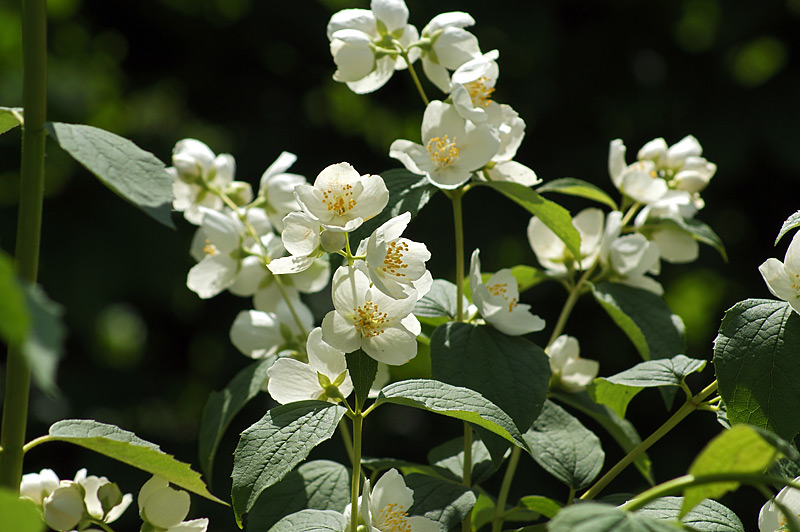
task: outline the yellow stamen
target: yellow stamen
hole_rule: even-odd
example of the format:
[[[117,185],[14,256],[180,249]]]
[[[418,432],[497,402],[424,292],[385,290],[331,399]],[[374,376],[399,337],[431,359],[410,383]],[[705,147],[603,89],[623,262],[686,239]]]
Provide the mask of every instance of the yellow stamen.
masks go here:
[[[408,521],[407,512],[405,512],[403,507],[395,503],[392,503],[385,506],[378,514],[374,524],[383,532],[411,532],[411,527]]]
[[[323,197],[323,201],[326,205],[328,211],[332,211],[339,216],[344,216],[348,211],[353,209],[357,205],[357,201],[353,197],[353,186],[349,184],[339,187],[333,187],[322,191]]]
[[[475,107],[488,107],[491,102],[491,96],[495,89],[496,88],[487,86],[487,83],[491,80],[484,76],[481,77],[471,82],[464,84],[465,89],[467,90]]]
[[[460,151],[456,143],[456,137],[453,137],[452,142],[447,135],[443,137],[434,137],[429,140],[427,144],[427,150],[432,161],[437,169],[447,167],[457,160]]]
[[[381,270],[385,273],[399,277],[404,277],[405,275],[401,270],[409,267],[403,260],[403,254],[408,252],[409,247],[406,242],[398,241],[392,241],[394,242],[389,242]]]
[[[355,309],[352,319],[361,336],[365,338],[373,337],[385,332],[384,325],[389,321],[387,313],[379,311],[378,306],[371,301],[367,301],[362,305]]]
[[[203,248],[203,252],[207,255],[212,256],[217,255],[219,252],[218,248],[209,241],[211,240],[207,238],[205,241],[206,243],[205,247]]]

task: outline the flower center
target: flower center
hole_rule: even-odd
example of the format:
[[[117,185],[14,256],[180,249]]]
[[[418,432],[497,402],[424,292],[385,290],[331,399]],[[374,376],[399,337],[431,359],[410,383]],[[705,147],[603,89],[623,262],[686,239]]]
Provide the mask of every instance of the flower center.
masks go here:
[[[407,243],[402,241],[393,241],[388,243],[388,246],[381,270],[385,273],[399,277],[404,277],[405,275],[401,270],[409,266],[403,260],[403,254],[408,251],[409,248]]]
[[[442,137],[434,137],[429,140],[427,144],[427,150],[432,161],[437,169],[448,167],[457,160],[460,151],[456,143],[456,137],[450,140],[447,134]]]
[[[490,79],[482,75],[480,78],[471,82],[464,84],[465,89],[467,90],[471,98],[474,107],[488,107],[491,102],[491,95],[496,89],[487,85]]]
[[[506,294],[507,290],[506,289],[507,283],[495,283],[497,284],[487,285],[487,289],[492,295],[496,296],[500,296],[504,298],[507,298]]]
[[[385,506],[379,513],[374,523],[381,532],[410,532],[412,530],[407,518],[407,512],[403,511],[403,507],[395,503],[392,503]]]
[[[210,256],[213,256],[219,254],[219,251],[217,247],[210,242],[210,238],[205,240],[206,244],[204,248],[203,247],[203,251],[206,255]]]
[[[348,184],[338,188],[331,188],[322,191],[323,196],[323,200],[328,210],[339,216],[343,216],[357,205],[357,201],[353,197],[353,186]]]
[[[366,301],[364,305],[360,306],[354,310],[353,322],[360,334],[365,338],[373,337],[385,332],[384,325],[389,321],[387,313],[383,312],[379,312],[378,306],[371,301]]]

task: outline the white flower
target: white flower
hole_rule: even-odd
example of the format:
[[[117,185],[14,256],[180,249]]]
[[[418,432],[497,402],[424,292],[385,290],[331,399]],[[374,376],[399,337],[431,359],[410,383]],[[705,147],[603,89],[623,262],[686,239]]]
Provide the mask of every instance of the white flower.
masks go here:
[[[796,519],[800,519],[800,490],[795,489],[787,486],[780,490],[774,500],[770,500],[761,508],[758,520],[759,532],[777,532],[786,530],[787,521],[786,517],[778,508],[775,504],[775,502],[781,503],[795,514]],[[796,477],[793,482],[800,482],[800,477]]]
[[[416,242],[400,237],[410,221],[411,215],[408,211],[389,220],[376,229],[369,238],[360,243],[357,255],[366,255],[366,272],[374,285],[385,294],[397,299],[407,298],[411,293],[421,297],[418,282],[427,271],[425,263],[431,256],[425,244]]]
[[[369,479],[365,480],[362,495],[359,499],[359,521],[365,523],[367,532],[439,532],[439,525],[434,521],[422,516],[408,516],[408,511],[413,503],[413,491],[407,487],[402,476],[396,469],[390,469],[375,483],[375,487],[371,491]],[[349,503],[344,512],[345,520],[349,524],[351,517],[352,507]]]
[[[447,70],[455,70],[468,61],[481,55],[477,37],[462,28],[474,25],[475,21],[469,14],[462,12],[447,12],[436,16],[422,29],[422,40],[430,43],[423,52],[422,57],[423,70],[428,78],[445,93],[450,90],[450,77]]]
[[[655,280],[645,275],[650,272],[657,275],[660,271],[660,252],[657,244],[647,240],[641,233],[636,233],[620,236],[622,213],[617,210],[607,215],[606,226],[601,245],[600,257],[603,263],[613,271],[612,281],[650,291],[658,295],[663,295],[663,287]]]
[[[58,486],[60,481],[58,477],[52,469],[43,469],[38,473],[29,473],[22,476],[20,487],[20,497],[25,497],[31,500],[39,506],[41,506],[44,498],[54,491]]]
[[[336,402],[350,395],[354,388],[348,372],[344,353],[323,341],[321,328],[317,327],[310,332],[307,343],[308,364],[292,358],[280,358],[268,369],[268,392],[280,404],[312,399],[324,400]]]
[[[252,359],[261,359],[271,356],[281,348],[293,345],[302,333],[285,300],[281,299],[276,305],[273,312],[268,312],[256,310],[242,311],[238,314],[231,327],[229,335],[232,343],[241,352]],[[305,332],[313,328],[313,316],[309,308],[298,299],[292,298],[292,307],[303,325]]]
[[[370,286],[369,278],[359,269],[342,266],[334,273],[332,284],[332,297],[335,310],[328,313],[323,320],[322,326],[325,342],[345,352],[352,352],[360,348],[368,355],[378,361],[391,365],[400,365],[415,357],[417,350],[416,336],[421,332],[420,323],[412,313],[417,300],[415,295],[399,300],[389,297],[377,289]]]
[[[499,105],[491,100],[494,91],[496,82],[499,76],[499,68],[496,61],[499,56],[498,50],[493,50],[468,61],[456,69],[451,78],[451,88],[453,105],[462,117],[477,123],[486,121],[488,117],[487,108],[493,105]]]
[[[92,475],[87,476],[87,469],[81,469],[76,473],[74,481],[83,487],[85,494],[84,499],[87,513],[93,518],[108,523],[113,522],[118,519],[131,503],[133,499],[132,494],[122,494],[116,484],[112,483],[105,477],[99,477]]]
[[[261,177],[258,196],[263,200],[263,207],[266,211],[273,226],[280,232],[283,228],[283,218],[291,212],[301,210],[294,196],[294,188],[298,185],[307,183],[306,177],[300,175],[285,172],[297,159],[296,155],[284,151],[266,170]]]
[[[346,232],[355,230],[365,221],[379,214],[387,204],[389,194],[383,179],[378,175],[361,175],[348,163],[339,163],[327,167],[318,176],[313,185],[298,185],[295,189],[295,196],[303,211],[311,217],[319,221],[323,228],[333,231]]]
[[[518,303],[519,298],[518,285],[510,269],[503,269],[495,273],[484,285],[481,276],[481,267],[478,248],[472,253],[470,268],[470,283],[473,301],[482,317],[497,329],[506,334],[514,336],[542,330],[546,323],[538,316],[531,314],[529,305]]]
[[[48,496],[44,498],[42,508],[44,521],[50,527],[59,531],[66,531],[74,529],[84,517],[86,510],[84,500],[84,491],[80,484],[70,481],[61,481],[58,486]]]
[[[563,274],[567,272],[569,267],[577,267],[582,270],[586,270],[593,265],[599,254],[604,225],[604,214],[600,209],[592,208],[587,208],[575,215],[572,222],[581,237],[580,251],[581,255],[577,265],[573,256],[561,239],[537,217],[532,217],[528,225],[527,234],[529,243],[542,267],[554,274]]]
[[[327,35],[330,41],[330,50],[338,69],[332,78],[337,81],[345,82],[354,93],[363,94],[377,90],[389,80],[395,71],[407,68],[406,62],[398,53],[398,45],[406,49],[420,37],[415,26],[407,24],[408,10],[403,0],[371,0],[371,10],[359,9],[347,9],[339,11],[332,16],[327,27]],[[409,50],[409,59],[413,62],[419,57],[420,51],[416,47]]]
[[[497,104],[493,102],[486,108],[488,124],[496,130],[499,138],[499,146],[490,163],[484,167],[482,173],[487,180],[494,181],[514,182],[526,186],[533,186],[542,182],[534,171],[528,167],[518,162],[512,160],[523,140],[526,126],[524,121],[513,108],[505,104]]]
[[[687,263],[696,260],[699,255],[699,244],[691,235],[673,226],[664,224],[660,226],[645,229],[649,238],[658,244],[661,258],[672,263]],[[636,217],[634,225],[638,228],[646,227],[647,222],[657,223],[661,219],[669,219],[676,220],[693,218],[697,211],[697,208],[691,194],[683,190],[669,190],[662,198],[644,207]]]
[[[780,299],[788,302],[795,311],[800,313],[800,232],[796,232],[786,252],[783,262],[773,258],[769,258],[759,266],[759,270],[771,293]]]
[[[578,340],[573,336],[561,335],[553,341],[547,352],[550,362],[552,377],[559,386],[569,392],[578,392],[584,389],[597,376],[599,369],[599,362],[592,360],[584,359],[579,356],[580,350]]]
[[[142,486],[137,499],[140,517],[147,523],[161,529],[170,529],[175,526],[181,524],[188,514],[190,506],[190,495],[185,491],[170,488],[168,480],[158,476],[154,476]]]
[[[440,188],[449,189],[456,188],[468,181],[473,172],[487,164],[497,152],[499,141],[496,131],[487,124],[476,125],[463,119],[452,105],[433,100],[426,108],[422,124],[422,145],[403,139],[395,140],[390,147],[390,156],[400,161],[412,172],[426,175],[431,183]]]

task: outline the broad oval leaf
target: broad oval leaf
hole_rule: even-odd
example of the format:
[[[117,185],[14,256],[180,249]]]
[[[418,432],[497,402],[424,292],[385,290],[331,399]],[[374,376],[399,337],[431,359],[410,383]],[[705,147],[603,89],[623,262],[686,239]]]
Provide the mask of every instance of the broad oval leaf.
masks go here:
[[[613,210],[618,210],[617,206],[613,199],[604,191],[591,183],[575,178],[571,178],[567,177],[553,180],[546,183],[537,188],[538,193],[554,192],[589,199],[603,204],[608,206]]]
[[[234,465],[232,475],[232,500],[237,522],[241,522],[241,516],[249,512],[263,491],[283,479],[294,467],[305,459],[314,447],[331,437],[346,410],[344,407],[321,401],[308,400],[291,403],[273,408],[260,420],[243,432],[234,454]]]
[[[459,387],[435,380],[423,379],[413,379],[390,384],[382,389],[375,404],[393,403],[421,409],[473,423],[486,429],[527,450],[527,445],[511,418],[497,406],[475,391],[467,388]]]
[[[408,515],[420,515],[439,523],[441,530],[451,530],[464,519],[475,504],[477,497],[475,492],[461,484],[418,473],[412,473],[404,477],[407,487],[413,490],[413,504],[408,510]]]
[[[475,185],[488,186],[496,190],[515,202],[537,217],[562,240],[569,251],[576,257],[580,256],[580,235],[572,223],[570,212],[558,204],[544,198],[535,191],[518,183],[506,182],[482,182]]]
[[[683,529],[678,523],[654,519],[647,515],[626,511],[611,505],[594,502],[587,502],[568,506],[559,512],[548,525],[547,532],[676,532]]]
[[[343,532],[347,524],[344,517],[341,513],[335,511],[306,509],[287,516],[282,519],[271,528],[269,532],[323,532],[327,531],[336,532]]]
[[[455,438],[433,448],[428,453],[428,461],[439,473],[447,477],[460,482],[463,476],[464,466],[464,438]],[[479,484],[491,476],[496,470],[488,449],[478,435],[473,435],[471,454],[472,476],[473,484]]]
[[[152,154],[140,148],[131,141],[107,131],[92,126],[54,122],[47,125],[54,140],[73,158],[96,176],[111,190],[167,227],[174,228],[171,216],[173,195],[172,188],[173,179],[166,170],[164,163]]]
[[[48,441],[63,441],[89,449],[152,474],[157,475],[182,488],[216,502],[224,503],[209,493],[199,474],[191,469],[190,465],[179,461],[162,451],[158,446],[116,426],[91,420],[72,419],[57,422],[50,427],[48,436],[43,437]]]
[[[350,472],[344,465],[328,460],[317,460],[301,464],[278,483],[265,490],[257,500],[246,519],[246,532],[267,532],[276,523],[286,516],[305,509],[343,511],[349,502],[350,492]]]
[[[683,524],[698,532],[745,532],[744,526],[736,514],[725,506],[714,500],[705,499],[680,520]],[[677,520],[683,501],[683,497],[663,497],[648,504],[636,512],[656,519],[667,520]]]
[[[499,407],[513,419],[520,432],[527,430],[539,414],[547,396],[551,372],[548,357],[540,347],[521,337],[505,335],[490,326],[451,322],[437,328],[431,336],[431,369],[433,377],[441,381],[475,390]]]
[[[441,279],[435,279],[428,293],[419,300],[415,306],[414,313],[422,322],[432,325],[438,325],[453,320],[456,315],[457,309],[457,289],[456,285],[448,281]],[[462,300],[463,308],[467,308],[468,302],[466,298]]]
[[[16,108],[0,107],[0,134],[4,133],[24,123],[23,115],[24,111],[23,108]]]
[[[788,232],[800,226],[800,211],[797,211],[784,221],[778,235],[773,245],[777,245],[783,236]]]
[[[204,408],[199,432],[198,451],[201,468],[211,483],[214,460],[219,443],[231,421],[245,405],[259,393],[267,378],[267,372],[276,358],[270,357],[251,364],[239,372],[228,384],[223,390],[211,392]]]
[[[744,423],[768,429],[787,440],[792,440],[800,429],[800,368],[800,318],[785,301],[749,299],[736,304],[725,313],[714,346],[714,356],[713,361],[719,385],[719,392],[727,407],[727,416],[731,423]]]
[[[0,525],[1,530],[12,532],[43,532],[46,528],[40,510],[32,500],[25,498],[20,498],[19,494],[5,488],[0,488],[0,514],[2,521]]]
[[[526,496],[521,498],[518,504],[518,508],[523,508],[530,511],[533,511],[548,518],[552,518],[563,508],[563,504],[552,499],[542,496]]]
[[[540,466],[566,485],[575,490],[581,489],[589,485],[601,470],[605,456],[599,438],[592,432],[586,428],[573,416],[551,401],[547,401],[542,412],[527,432],[522,435],[531,450],[531,455]]]
[[[59,394],[56,382],[56,374],[57,366],[63,354],[63,344],[66,334],[66,330],[62,320],[63,308],[58,304],[49,299],[42,289],[37,285],[25,287],[26,300],[32,323],[31,330],[22,345],[22,352],[29,365],[33,379],[39,388],[53,398]]]

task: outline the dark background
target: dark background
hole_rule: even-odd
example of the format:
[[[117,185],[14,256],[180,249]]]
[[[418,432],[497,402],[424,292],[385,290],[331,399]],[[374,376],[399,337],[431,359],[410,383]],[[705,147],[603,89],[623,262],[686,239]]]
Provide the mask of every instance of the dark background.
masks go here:
[[[718,232],[727,246],[729,262],[705,246],[694,265],[662,265],[668,303],[687,322],[688,356],[711,359],[713,338],[725,308],[747,297],[770,297],[756,267],[771,255],[782,259],[788,239],[775,248],[771,245],[784,219],[798,209],[797,178],[800,168],[799,44],[800,1],[692,0],[649,2],[626,0],[494,1],[409,1],[410,21],[420,29],[437,13],[463,9],[477,20],[474,32],[484,51],[499,49],[501,73],[495,100],[512,105],[527,123],[527,136],[516,158],[534,169],[544,181],[567,176],[585,179],[613,193],[606,166],[609,140],[623,138],[631,159],[642,144],[661,135],[671,144],[691,133],[700,140],[706,157],[720,168],[704,196],[707,206],[698,216]],[[324,30],[329,16],[340,8],[369,6],[363,1],[154,0],[150,1],[50,0],[49,119],[98,126],[127,137],[168,163],[174,143],[185,136],[201,139],[218,153],[230,152],[237,158],[237,178],[256,184],[263,170],[285,149],[299,155],[293,170],[312,179],[327,165],[345,160],[365,174],[400,166],[388,156],[388,146],[396,137],[419,141],[422,106],[407,74],[400,72],[375,94],[359,96],[331,79],[334,68]],[[251,307],[250,301],[225,294],[203,302],[185,287],[185,275],[194,262],[187,253],[193,228],[176,215],[177,232],[161,227],[109,192],[50,143],[48,153],[40,280],[52,299],[65,305],[69,336],[59,378],[63,396],[54,399],[32,392],[29,438],[43,434],[51,422],[68,417],[91,418],[120,425],[194,465],[199,418],[209,391],[222,388],[248,361],[229,343],[227,331],[237,312]],[[480,247],[484,271],[535,262],[524,236],[529,215],[503,198],[474,193],[465,197],[467,251]],[[459,424],[389,406],[367,420],[365,454],[423,461],[428,448],[460,433]],[[590,299],[581,300],[566,329],[580,338],[583,356],[600,360],[602,375],[611,375],[638,361],[634,348]],[[24,471],[52,467],[64,479],[81,466],[119,482],[124,490],[135,492],[148,476],[61,443],[32,450]],[[651,450],[658,482],[680,475],[719,426],[710,414],[697,413]],[[409,229],[409,237],[425,242],[434,254],[429,266],[436,277],[454,279],[450,202],[438,194]],[[0,2],[0,106],[21,106],[20,12],[16,3]],[[0,136],[0,248],[13,252],[18,188],[19,131]],[[270,403],[262,396],[236,419],[219,452],[212,491],[227,499],[234,435],[258,419]],[[523,460],[510,499],[539,493],[563,500],[567,492],[530,460]],[[643,392],[633,403],[629,415],[644,436],[669,417],[656,393]],[[552,326],[566,295],[557,285],[542,285],[522,296]],[[755,491],[745,488],[726,500],[751,530],[763,500]],[[228,511],[195,498],[192,516],[212,516],[211,530],[235,530]],[[607,491],[640,491],[644,484],[630,471]],[[345,459],[337,436],[311,456]],[[711,368],[689,382],[696,391],[713,380]],[[425,374],[423,355],[413,369],[396,372],[396,378]],[[622,456],[613,442],[605,442],[607,467]],[[589,204],[551,195],[575,213]],[[133,509],[117,530],[136,527]],[[500,474],[486,484],[496,494]],[[315,311],[324,313],[325,298],[318,298]],[[541,332],[531,338],[542,345],[548,338]],[[429,96],[438,97],[436,89],[427,83]]]

